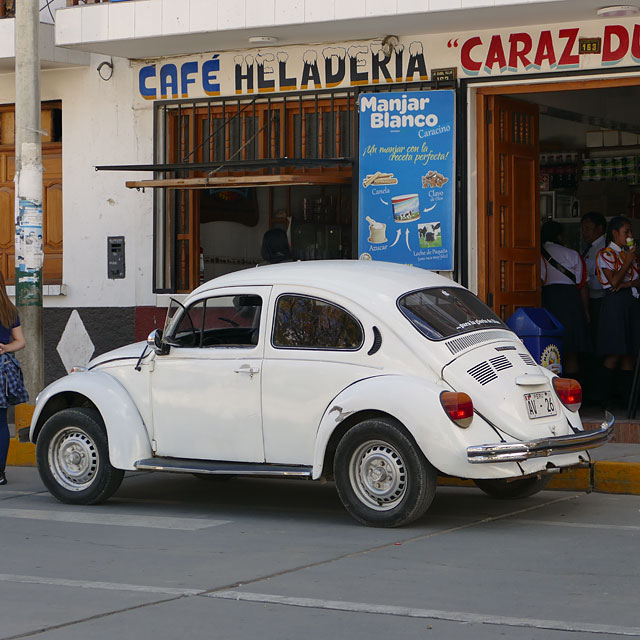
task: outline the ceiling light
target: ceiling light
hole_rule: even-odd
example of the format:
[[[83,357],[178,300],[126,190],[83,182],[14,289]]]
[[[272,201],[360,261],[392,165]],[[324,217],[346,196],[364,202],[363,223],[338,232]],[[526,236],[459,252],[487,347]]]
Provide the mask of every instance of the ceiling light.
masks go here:
[[[600,17],[624,17],[633,16],[639,14],[640,10],[637,6],[631,5],[614,5],[612,6],[603,7],[597,10],[597,15]]]
[[[279,38],[270,36],[254,36],[249,38],[249,42],[253,44],[273,44],[278,42]]]

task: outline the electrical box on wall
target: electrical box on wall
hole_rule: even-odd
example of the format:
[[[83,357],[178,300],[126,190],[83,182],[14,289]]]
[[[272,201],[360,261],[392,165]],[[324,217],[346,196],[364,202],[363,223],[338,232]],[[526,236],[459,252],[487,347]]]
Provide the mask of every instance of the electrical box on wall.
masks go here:
[[[125,278],[125,236],[111,236],[107,238],[108,244],[108,253],[107,257],[108,275],[108,279],[121,279]]]

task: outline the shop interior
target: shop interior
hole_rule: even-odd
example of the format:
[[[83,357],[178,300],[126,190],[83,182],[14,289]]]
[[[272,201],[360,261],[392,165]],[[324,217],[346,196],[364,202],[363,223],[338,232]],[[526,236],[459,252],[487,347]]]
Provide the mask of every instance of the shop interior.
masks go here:
[[[210,189],[201,191],[199,206],[200,217],[201,271],[201,277],[206,280],[240,269],[252,267],[262,263],[261,248],[263,235],[270,228],[281,227],[288,233],[293,260],[332,259],[348,259],[352,257],[352,191],[349,175],[339,178],[339,184]]]
[[[619,87],[526,94],[513,97],[539,105],[540,179],[540,209],[541,223],[548,219],[554,219],[563,224],[566,246],[581,251],[584,247],[580,232],[580,217],[590,211],[600,212],[608,219],[616,215],[625,215],[631,219],[635,237],[640,237],[640,114],[637,107],[640,96],[640,86]]]

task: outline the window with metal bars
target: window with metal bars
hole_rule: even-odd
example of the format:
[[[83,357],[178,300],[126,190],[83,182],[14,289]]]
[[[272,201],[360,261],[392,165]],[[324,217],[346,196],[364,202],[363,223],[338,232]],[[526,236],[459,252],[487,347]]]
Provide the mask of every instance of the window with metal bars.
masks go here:
[[[340,171],[350,174],[357,161],[358,125],[356,104],[360,92],[401,91],[421,90],[435,87],[434,83],[417,83],[336,89],[313,92],[291,92],[279,95],[197,99],[157,102],[155,113],[154,163],[165,167],[166,171],[156,172],[156,178],[177,178],[253,174],[292,174],[306,172]],[[199,222],[196,197],[191,192],[174,189],[158,189],[155,193],[155,219],[154,292],[188,291],[196,285],[199,265],[198,238]],[[358,210],[353,202],[352,211]]]

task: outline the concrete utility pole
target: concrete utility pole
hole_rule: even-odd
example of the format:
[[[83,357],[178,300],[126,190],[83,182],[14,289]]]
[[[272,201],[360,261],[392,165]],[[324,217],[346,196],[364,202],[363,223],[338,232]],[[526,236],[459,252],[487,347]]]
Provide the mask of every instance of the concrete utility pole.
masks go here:
[[[16,302],[26,341],[26,349],[19,354],[23,370],[25,383],[30,396],[30,404],[16,407],[16,430],[29,424],[36,396],[44,387],[44,365],[42,311],[43,219],[43,178],[41,129],[39,33],[39,0],[19,0],[16,4],[15,32],[16,62],[15,149],[16,154],[15,171],[16,197],[15,222],[15,270]]]

